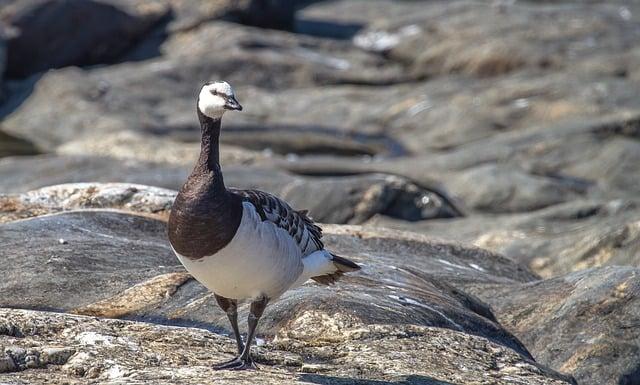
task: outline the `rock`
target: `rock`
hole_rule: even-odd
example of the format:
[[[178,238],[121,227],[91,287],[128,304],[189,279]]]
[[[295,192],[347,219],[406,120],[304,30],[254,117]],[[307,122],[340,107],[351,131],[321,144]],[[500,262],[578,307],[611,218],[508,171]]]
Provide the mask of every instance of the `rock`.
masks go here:
[[[449,191],[453,192],[468,206],[480,211],[489,212],[501,211],[508,212],[516,212],[531,211],[574,199],[581,194],[572,186],[555,179],[532,175],[514,168],[494,165],[483,165],[476,167],[470,168],[455,176],[447,183]]]
[[[360,223],[379,213],[412,221],[430,218],[444,218],[460,216],[461,212],[444,196],[439,193],[422,187],[406,179],[388,175],[373,174],[338,177],[305,177],[271,169],[251,168],[230,165],[225,167],[225,182],[227,186],[239,188],[257,188],[274,194],[288,201],[295,209],[307,209],[316,220],[323,222],[346,223]],[[109,182],[114,181],[124,183],[141,182],[178,190],[185,181],[191,166],[178,166],[130,160],[82,156],[39,156],[31,158],[6,158],[0,161],[0,171],[5,177],[0,183],[0,192],[9,193],[37,188],[48,184],[80,182],[86,180]],[[20,216],[19,211],[38,211],[41,207],[32,205],[30,198],[7,198],[4,211],[13,212],[12,216]],[[138,184],[131,186],[116,186],[118,193],[128,198],[130,191],[138,192]],[[84,184],[77,187],[92,194],[95,187]],[[44,197],[44,206],[51,206]],[[109,194],[114,192],[107,188]],[[89,201],[88,206],[95,205]],[[51,189],[44,194],[52,193]],[[75,186],[69,186],[73,191]]]
[[[7,76],[21,78],[51,68],[58,68],[71,65],[89,65],[114,61],[139,40],[160,20],[167,15],[168,9],[148,3],[145,7],[135,8],[123,8],[101,2],[84,0],[46,1],[37,0],[15,2],[2,11],[2,21],[10,26],[11,34],[7,40]],[[68,42],[79,34],[83,35],[81,40],[76,39],[72,45]]]
[[[131,131],[122,131],[111,134],[101,135],[97,137],[91,136],[65,143],[56,150],[57,154],[68,155],[96,156],[109,157],[122,160],[137,160],[146,162],[160,163],[192,167],[196,161],[200,152],[200,142],[184,142],[167,138],[147,136]],[[263,153],[229,145],[223,144],[220,151],[220,161],[224,164],[236,164],[249,165],[261,163],[268,158]]]
[[[304,337],[311,329],[325,334],[335,329],[317,310],[352,326],[354,322],[369,325],[389,323],[435,325],[481,336],[525,354],[521,345],[495,326],[491,312],[478,298],[491,304],[499,321],[536,348],[533,356],[560,371],[574,371],[584,378],[593,378],[592,365],[565,355],[573,351],[586,349],[584,330],[590,330],[594,337],[612,334],[604,329],[627,330],[623,325],[633,324],[634,312],[630,310],[637,290],[627,285],[635,279],[635,270],[631,268],[610,268],[602,270],[590,270],[551,280],[536,281],[536,277],[509,261],[478,249],[434,243],[422,236],[383,230],[325,225],[326,243],[336,252],[354,259],[365,266],[362,273],[344,280],[333,289],[308,284],[285,295],[266,312],[262,331],[267,336],[278,335],[287,350],[295,349],[300,343],[287,340],[293,337],[316,341],[326,339],[331,335]],[[68,293],[78,287],[68,282],[61,294],[71,306],[76,297],[86,302],[65,310],[101,316],[114,316],[185,325],[215,325],[226,329],[226,317],[217,309],[211,296],[195,281],[185,281],[179,270],[163,272],[154,267],[147,279],[122,275],[122,261],[128,260],[104,248],[105,243],[91,244],[86,238],[86,229],[114,239],[132,237],[130,228],[153,229],[161,224],[152,219],[136,218],[142,223],[123,226],[120,221],[134,219],[126,214],[93,211],[62,214],[9,223],[0,230],[5,234],[35,234],[27,243],[7,242],[25,249],[27,258],[49,254],[37,244],[50,242],[51,247],[67,248],[82,245],[87,251],[75,250],[85,258],[106,252],[105,257],[118,259],[118,278],[108,279],[123,286],[101,285],[101,294],[93,299],[80,286],[81,294]],[[610,365],[612,376],[616,378],[632,378],[635,354],[619,352],[629,360]],[[585,355],[601,354],[613,357],[627,345],[609,337]],[[561,211],[548,209],[544,217],[564,220],[591,216],[579,213],[594,212],[587,207],[581,209],[568,207]],[[621,292],[604,310],[607,317],[580,318],[577,314],[592,314],[580,309],[595,309],[605,304],[611,290]],[[20,277],[25,277],[23,257],[11,246],[6,261],[18,256],[23,262],[7,264],[21,270]],[[143,230],[137,237],[163,236],[150,242],[160,247],[164,241],[164,232]],[[327,332],[308,327],[309,318],[320,317]],[[573,341],[565,349],[549,350],[550,341]],[[13,307],[28,304],[24,296],[0,305]],[[49,222],[40,233],[24,229],[42,221]],[[55,269],[50,273],[38,274],[50,283],[60,269]],[[60,228],[74,230],[78,235],[60,234]],[[3,287],[3,291],[27,293],[15,287]],[[291,359],[269,358],[267,362],[285,362]],[[299,317],[292,325],[282,317]],[[615,310],[624,303],[624,318]],[[56,253],[59,262],[66,259],[66,253]],[[61,236],[68,242],[65,246],[56,242]],[[392,317],[379,309],[394,309]],[[633,333],[619,338],[633,341]],[[87,281],[86,272],[81,282],[95,282],[93,278]],[[147,270],[138,265],[135,274]],[[368,299],[363,303],[358,299],[362,294]],[[46,301],[37,307],[52,307]],[[583,319],[584,324],[576,325],[575,319]],[[132,249],[126,246],[114,245],[119,249]],[[528,314],[526,323],[519,314]],[[316,367],[306,370],[324,372]],[[30,287],[39,287],[30,279]],[[61,299],[52,299],[53,303],[60,304]],[[94,266],[108,266],[106,261]],[[160,254],[151,250],[154,259]],[[36,296],[35,301],[49,300]],[[167,258],[174,258],[167,249]],[[246,311],[245,305],[241,310],[242,317]],[[17,329],[8,328],[14,335]],[[8,271],[7,276],[18,276]]]
[[[595,385],[631,384],[638,379],[640,331],[636,326],[640,321],[640,287],[638,283],[639,269],[630,267],[612,266],[585,270],[564,276],[533,283],[519,284],[476,293],[491,304],[500,322],[522,339],[531,350],[536,359],[560,371],[572,373],[580,384]]]
[[[33,81],[24,81],[21,89],[13,91],[15,98],[4,107],[3,115],[14,112],[3,121],[3,129],[12,135],[32,140],[44,149],[50,150],[67,141],[84,137],[129,130],[147,134],[171,135],[180,139],[198,140],[199,130],[194,112],[194,97],[200,84],[206,81],[223,78],[234,84],[242,102],[244,91],[243,86],[249,84],[275,89],[291,86],[352,82],[391,82],[403,76],[401,67],[376,56],[355,50],[346,43],[299,36],[283,32],[251,29],[224,22],[212,22],[194,30],[172,36],[160,47],[161,57],[138,62],[129,62],[102,68],[87,70],[72,68],[46,73],[34,86]],[[378,152],[389,139],[381,134],[371,138],[345,135],[341,143],[335,139],[333,130],[318,130],[319,124],[315,123],[306,128],[307,138],[320,143],[304,144],[303,152],[324,151],[334,146],[343,148],[339,153],[369,154]],[[251,148],[261,147],[267,139],[275,149],[274,135],[255,134],[264,127],[252,121],[252,125],[242,124],[235,137],[244,132],[244,138],[236,139],[238,143],[247,143],[251,137],[258,136]],[[291,145],[283,143],[276,148],[283,153],[300,151],[301,141],[291,141]],[[278,131],[291,132],[293,127],[279,126]],[[229,127],[234,127],[233,116],[224,123]],[[247,111],[250,115],[255,104],[250,103]],[[48,103],[53,97],[59,102],[54,105]],[[55,129],[43,130],[44,125]],[[26,102],[19,104],[28,95]]]
[[[531,127],[490,137],[443,151],[431,152],[419,155],[386,159],[376,159],[366,162],[356,158],[302,157],[293,162],[280,162],[279,166],[297,173],[325,175],[330,174],[353,174],[367,172],[382,172],[406,177],[421,185],[436,189],[468,206],[469,211],[491,212],[531,210],[576,199],[591,198],[601,200],[629,199],[637,196],[638,189],[637,178],[629,178],[637,172],[633,167],[640,151],[633,128],[638,123],[638,114],[626,112],[593,119],[573,118],[561,123]],[[417,163],[426,167],[416,167]]]
[[[3,299],[0,307],[45,308],[92,315],[152,320],[175,324],[208,324],[226,328],[226,318],[203,287],[187,277],[171,250],[166,239],[164,223],[155,219],[110,211],[73,211],[6,223],[1,228],[6,245],[1,257],[7,262],[6,276],[2,289],[20,294]],[[444,244],[431,244],[420,238],[402,238],[402,234],[366,232],[355,228],[335,229],[327,227],[327,243],[332,250],[367,265],[365,272],[358,277],[346,279],[335,290],[310,284],[287,293],[265,313],[262,330],[270,336],[283,329],[283,323],[293,315],[312,310],[321,310],[337,316],[345,312],[345,316],[367,324],[386,322],[439,326],[486,337],[528,356],[525,348],[495,323],[490,311],[480,302],[464,293],[464,287],[500,282],[529,281],[535,277],[529,272],[511,264],[504,258],[477,250],[467,250]],[[59,238],[65,239],[65,245],[58,242]],[[394,237],[391,242],[384,237]]]
[[[5,93],[5,86],[4,82],[7,59],[6,44],[5,39],[0,39],[0,84],[1,88],[0,95],[0,102],[3,102],[6,96]]]
[[[190,31],[169,36],[159,49],[164,56],[162,72],[169,73],[189,79],[209,80],[213,78],[225,79],[233,84],[236,89],[243,85],[259,86],[272,90],[321,84],[333,84],[354,83],[371,85],[390,83],[406,80],[402,66],[379,56],[355,49],[347,42],[323,39],[280,31],[244,27],[228,22],[217,21],[208,23]],[[175,86],[182,91],[197,91],[176,82]],[[144,69],[153,64],[152,69],[161,66],[157,63],[144,63]],[[124,66],[120,68],[131,70],[133,66]],[[193,93],[189,93],[189,101],[193,100]],[[107,77],[109,72],[101,71]],[[137,54],[133,51],[132,58]]]
[[[241,23],[258,27],[291,30],[294,24],[294,18],[297,2],[288,0],[251,0],[245,10],[232,12],[231,16],[236,16]]]
[[[14,220],[65,211],[84,209],[115,209],[134,212],[140,214],[167,218],[176,193],[176,191],[141,185],[109,183],[105,184],[95,183],[78,183],[72,184],[51,186],[15,195],[0,196],[0,222],[5,223]],[[59,244],[68,244],[68,239],[60,238],[64,241]]]
[[[49,348],[43,349],[41,354],[43,361],[48,364],[57,365],[62,365],[66,364],[70,357],[77,352],[72,348],[64,347],[51,347]]]
[[[11,372],[15,370],[16,370],[16,366],[12,358],[9,356],[5,354],[4,357],[0,357],[0,373]]]
[[[22,191],[63,183],[94,181],[103,182],[120,182],[137,183],[175,189],[180,187],[188,175],[189,169],[184,166],[168,165],[163,163],[143,162],[135,160],[119,160],[105,157],[41,155],[32,157],[8,157],[0,159],[0,173],[3,177],[0,183],[0,192],[7,193]]]
[[[0,158],[7,156],[16,155],[30,155],[37,154],[39,151],[35,145],[29,141],[9,135],[0,131]]]
[[[291,28],[295,12],[295,1],[267,0],[220,0],[214,1],[192,0],[160,0],[172,8],[172,20],[167,24],[166,32],[171,33],[187,31],[215,19],[222,19],[232,20],[256,27],[282,29],[287,30]],[[123,0],[137,3],[141,0]]]
[[[289,384],[312,383],[333,384],[357,381],[362,384],[378,384],[382,382],[416,382],[434,384],[454,383],[511,384],[515,381],[522,381],[534,385],[569,384],[574,383],[570,378],[561,376],[528,360],[508,349],[479,337],[443,329],[410,325],[376,325],[355,327],[346,325],[333,335],[333,341],[310,340],[304,335],[291,334],[284,338],[256,349],[257,361],[263,370],[239,372],[226,371],[214,372],[211,368],[212,362],[228,359],[235,348],[230,339],[201,329],[169,327],[145,323],[76,316],[54,313],[8,309],[1,309],[0,327],[26,331],[23,338],[17,339],[10,335],[0,335],[0,345],[9,342],[29,346],[34,350],[46,349],[47,344],[54,343],[63,346],[74,346],[76,353],[61,367],[50,367],[13,373],[9,378],[15,381],[33,383],[43,382],[68,383],[95,381],[107,384],[138,382],[177,382],[185,384],[198,384],[208,381],[215,376],[217,384],[250,384],[258,382],[265,384]],[[317,362],[315,374],[299,372],[303,357]],[[282,348],[295,345],[295,353],[286,353]],[[302,326],[311,319],[305,317],[294,321]],[[396,352],[403,351],[400,358]]]
[[[365,222],[370,226],[382,226],[421,232],[431,236],[460,241],[497,252],[523,264],[544,277],[552,277],[587,268],[605,265],[626,265],[637,266],[640,247],[638,224],[640,217],[640,201],[629,199],[619,199],[610,201],[582,200],[556,205],[535,212],[506,215],[475,215],[456,219],[423,221],[410,223],[378,215]]]
[[[393,59],[409,64],[413,72],[425,76],[439,76],[451,73],[460,73],[471,76],[494,76],[521,70],[546,70],[558,68],[571,68],[575,64],[624,51],[624,47],[633,46],[638,33],[637,4],[582,4],[576,3],[547,7],[529,2],[519,3],[496,3],[491,6],[470,2],[434,2],[426,4],[410,4],[395,5],[388,1],[382,1],[379,10],[397,9],[395,17],[377,18],[355,36],[353,41],[360,47],[378,52],[384,52]],[[349,1],[338,2],[337,7],[348,7]],[[539,22],[530,23],[534,19]]]
[[[95,216],[90,212],[83,212],[66,217],[46,216],[23,221],[12,222],[3,229],[3,240],[9,244],[16,242],[32,245],[35,258],[27,257],[28,250],[7,249],[3,256],[15,260],[15,265],[2,270],[7,274],[6,283],[15,289],[12,303],[22,303],[21,307],[58,309],[80,307],[102,297],[101,291],[118,292],[133,286],[131,282],[141,282],[157,275],[176,271],[177,261],[167,244],[164,224],[141,217],[107,213],[97,216],[95,221],[83,219]],[[102,272],[88,280],[87,263]],[[48,278],[38,282],[38,274]],[[65,239],[65,245],[58,242],[59,238]],[[17,229],[26,225],[22,234]],[[124,279],[123,273],[132,280]],[[45,297],[49,298],[46,303],[42,301]],[[101,287],[96,291],[91,289]],[[98,248],[102,250],[96,254]]]

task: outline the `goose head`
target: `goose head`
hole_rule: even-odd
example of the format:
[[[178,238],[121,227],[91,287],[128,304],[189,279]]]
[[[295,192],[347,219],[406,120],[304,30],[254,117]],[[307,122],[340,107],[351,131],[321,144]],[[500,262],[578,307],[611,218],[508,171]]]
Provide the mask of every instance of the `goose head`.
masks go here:
[[[242,107],[236,99],[234,91],[230,84],[224,81],[219,81],[215,82],[209,82],[204,84],[201,89],[198,98],[198,108],[201,113],[210,118],[215,119],[220,119],[226,110],[236,110],[241,111]]]

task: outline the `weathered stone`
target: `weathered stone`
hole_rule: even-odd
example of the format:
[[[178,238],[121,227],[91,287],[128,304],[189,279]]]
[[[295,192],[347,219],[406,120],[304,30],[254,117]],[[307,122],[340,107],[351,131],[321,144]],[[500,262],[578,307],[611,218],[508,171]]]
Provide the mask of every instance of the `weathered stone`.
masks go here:
[[[335,319],[333,325],[341,327],[334,331],[332,340],[310,339],[291,333],[256,349],[256,359],[262,371],[213,371],[211,363],[229,358],[236,348],[230,339],[201,329],[169,327],[143,323],[22,310],[1,309],[0,327],[7,325],[17,329],[25,329],[25,336],[14,343],[31,346],[33,350],[45,349],[48,341],[64,346],[73,346],[76,352],[62,367],[50,366],[41,369],[24,371],[3,376],[3,380],[12,383],[75,383],[98,382],[104,384],[143,383],[166,383],[201,384],[215,378],[215,382],[221,384],[304,384],[312,383],[333,384],[355,383],[369,385],[384,383],[459,384],[512,384],[516,381],[534,385],[557,385],[574,383],[571,379],[544,368],[508,349],[482,338],[444,329],[410,325],[346,325]],[[328,316],[318,312],[291,321],[301,328]],[[299,372],[303,360],[312,360],[323,368],[312,374]],[[10,336],[0,335],[0,344],[16,340]],[[295,354],[282,349],[293,349]],[[33,324],[40,326],[32,330]]]
[[[1,11],[2,21],[8,25],[11,31],[7,41],[7,76],[12,77],[22,77],[51,68],[58,68],[71,65],[87,65],[114,61],[133,45],[160,20],[167,15],[168,9],[157,4],[148,3],[146,7],[124,8],[92,0],[76,0],[54,1],[31,0],[15,2]],[[83,35],[81,39],[76,39],[72,45],[68,42],[79,34]]]
[[[234,84],[241,102],[244,94],[243,87],[250,84],[262,86],[272,90],[286,87],[332,83],[387,83],[402,78],[402,68],[377,56],[353,49],[348,43],[298,36],[286,32],[250,29],[226,22],[212,22],[190,31],[173,35],[159,48],[162,55],[156,58],[85,70],[70,68],[47,73],[34,85],[32,80],[25,81],[14,93],[14,100],[3,110],[3,115],[13,112],[3,123],[3,129],[12,135],[32,140],[44,149],[52,149],[65,142],[87,136],[97,137],[112,132],[130,130],[146,134],[169,135],[182,139],[198,140],[199,130],[195,117],[193,99],[201,83],[214,79],[224,79]],[[302,144],[300,140],[279,143],[271,136],[259,132],[263,126],[259,124],[241,125],[235,134],[234,142],[246,144],[252,136],[257,136],[252,148],[261,147],[264,142],[281,152],[317,152],[342,147],[341,153],[372,154],[383,150],[385,142],[393,142],[387,137],[345,136],[342,143],[334,138],[335,131],[318,129],[323,126],[315,122],[307,127],[274,127],[281,131],[305,130],[307,140],[319,142]],[[247,105],[247,113],[254,115],[259,111],[255,102]],[[234,126],[232,114],[224,123],[229,127]],[[17,105],[28,95],[27,99],[21,106]],[[53,99],[58,100],[54,105],[48,102]],[[130,59],[137,59],[135,51]]]
[[[43,361],[48,364],[59,365],[64,365],[68,361],[70,357],[77,352],[72,348],[64,347],[50,347],[42,350],[41,356]]]
[[[614,199],[635,197],[640,190],[638,178],[630,177],[638,172],[634,165],[639,161],[640,145],[634,133],[638,123],[638,114],[626,112],[592,119],[578,118],[552,125],[533,126],[522,130],[505,133],[456,147],[447,151],[430,152],[426,154],[364,162],[360,159],[350,158],[300,158],[293,162],[278,162],[279,167],[298,173],[323,175],[332,174],[354,174],[368,172],[380,172],[404,176],[424,186],[439,187],[450,197],[459,197],[463,206],[468,199],[468,209],[487,212],[526,211],[580,198]]]
[[[51,186],[17,195],[0,196],[0,222],[6,222],[17,219],[26,218],[63,211],[82,209],[96,209],[103,208],[124,210],[147,214],[154,214],[160,217],[167,217],[176,194],[176,191],[142,185],[122,184],[79,183],[73,184]]]
[[[315,219],[321,222],[346,223],[360,223],[379,213],[412,221],[430,218],[447,218],[461,215],[460,211],[444,196],[437,192],[426,189],[406,179],[388,175],[373,174],[341,177],[304,177],[270,169],[248,168],[241,166],[227,166],[225,170],[225,185],[240,188],[258,188],[272,193],[288,201],[297,210],[307,209]],[[119,161],[110,158],[43,156],[35,158],[6,158],[0,161],[0,173],[6,177],[0,183],[0,191],[9,193],[38,187],[42,185],[86,180],[131,182],[138,181],[179,190],[188,174],[188,168],[147,162]],[[36,213],[44,207],[50,207],[52,211],[59,211],[60,202],[55,196],[48,202],[45,194],[76,194],[85,201],[78,203],[78,207],[101,207],[101,200],[106,199],[104,204],[120,208],[129,205],[128,199],[137,194],[140,185],[113,185],[102,190],[100,184],[61,187],[72,191],[58,193],[51,189],[46,189],[41,193],[35,192],[45,201],[41,203],[29,197],[2,197],[0,212],[5,212],[7,216],[4,220]],[[155,212],[166,210],[174,193],[141,186],[144,195],[147,191],[160,196],[160,202],[135,202],[142,210]],[[40,177],[33,180],[34,174]]]
[[[56,153],[64,155],[77,155],[110,157],[123,160],[137,160],[145,162],[164,163],[172,165],[191,166],[195,163],[200,152],[200,142],[184,142],[162,137],[145,136],[139,133],[128,131],[122,131],[95,137],[91,136],[65,143],[57,149]],[[222,164],[236,164],[249,165],[261,163],[269,157],[262,153],[224,144],[220,151],[220,160]]]
[[[226,317],[201,285],[189,280],[170,248],[166,239],[164,223],[155,219],[110,211],[74,211],[7,223],[0,227],[6,246],[0,253],[7,264],[2,290],[16,295],[2,299],[0,307],[45,308],[93,315],[126,317],[172,323],[200,324],[227,328]],[[489,309],[463,290],[468,286],[533,280],[535,276],[501,257],[475,249],[464,249],[452,245],[432,243],[419,236],[408,237],[399,233],[365,231],[358,228],[326,227],[327,246],[336,252],[363,263],[365,270],[360,276],[346,279],[333,289],[311,284],[289,292],[267,310],[262,324],[264,332],[271,335],[282,329],[283,323],[294,315],[313,310],[324,311],[337,317],[344,314],[366,324],[383,323],[408,323],[439,326],[484,336],[528,356],[524,347],[496,324]]]
[[[4,353],[4,357],[0,357],[0,373],[10,372],[16,370],[16,366],[12,358]]]
[[[41,155],[32,157],[7,157],[0,159],[0,192],[7,193],[22,191],[63,183],[84,182],[88,181],[137,183],[154,186],[176,189],[181,186],[189,172],[187,167],[161,163],[145,162],[134,160],[119,160],[105,157]]]
[[[625,2],[617,4],[585,4],[569,2],[553,7],[546,7],[530,2],[483,4],[471,2],[433,2],[396,5],[389,1],[379,1],[380,9],[396,9],[396,17],[378,17],[354,38],[356,44],[366,49],[385,52],[392,58],[410,64],[412,71],[423,76],[436,76],[449,73],[461,73],[474,76],[493,76],[524,69],[547,70],[554,68],[571,68],[575,63],[579,65],[588,60],[624,51],[638,36],[638,4]],[[338,6],[360,8],[364,5],[350,5],[356,2],[343,1]]]
[[[0,131],[0,158],[2,157],[14,155],[31,155],[36,154],[39,152],[35,145],[27,140],[19,138],[17,138]]]
[[[617,199],[610,201],[581,200],[552,206],[535,212],[506,215],[475,215],[443,221],[437,220],[414,222],[410,223],[380,215],[374,217],[366,223],[370,226],[382,226],[421,232],[437,237],[459,241],[494,251],[526,265],[534,271],[544,277],[552,277],[583,269],[605,265],[623,265],[638,266],[640,262],[640,234],[639,230],[640,216],[640,203],[636,200]]]
[[[638,368],[640,364],[640,330],[637,326],[640,322],[640,285],[638,281],[639,269],[630,267],[612,266],[596,269],[589,269],[552,279],[476,292],[479,296],[491,304],[500,322],[519,336],[530,349],[536,359],[560,371],[573,373],[580,384],[593,385],[600,384],[607,385],[632,384],[638,380]]]

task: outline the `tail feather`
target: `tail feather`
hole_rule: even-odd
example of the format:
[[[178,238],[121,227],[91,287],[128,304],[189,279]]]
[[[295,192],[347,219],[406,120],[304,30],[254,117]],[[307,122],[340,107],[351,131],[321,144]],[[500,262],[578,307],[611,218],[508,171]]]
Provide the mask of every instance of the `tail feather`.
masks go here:
[[[317,282],[325,285],[329,285],[333,284],[339,280],[343,276],[345,272],[351,272],[356,271],[361,269],[361,267],[352,261],[334,254],[330,253],[331,257],[331,261],[337,270],[334,272],[318,276],[312,277],[310,278]]]
[[[361,267],[352,261],[350,260],[331,253],[332,259],[332,261],[339,271],[346,272],[356,271],[361,269]]]

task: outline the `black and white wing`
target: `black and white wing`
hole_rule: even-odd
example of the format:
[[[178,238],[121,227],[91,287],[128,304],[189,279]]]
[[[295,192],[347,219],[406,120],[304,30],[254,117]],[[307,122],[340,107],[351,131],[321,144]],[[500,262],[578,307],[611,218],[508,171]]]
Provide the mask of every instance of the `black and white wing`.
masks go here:
[[[249,202],[253,205],[263,221],[269,221],[288,232],[290,236],[294,239],[301,251],[303,256],[309,255],[315,251],[324,249],[324,245],[322,241],[322,232],[321,228],[314,224],[311,218],[308,217],[306,210],[297,211],[290,207],[286,202],[271,194],[258,190],[229,189],[230,192],[238,195],[244,200]]]

